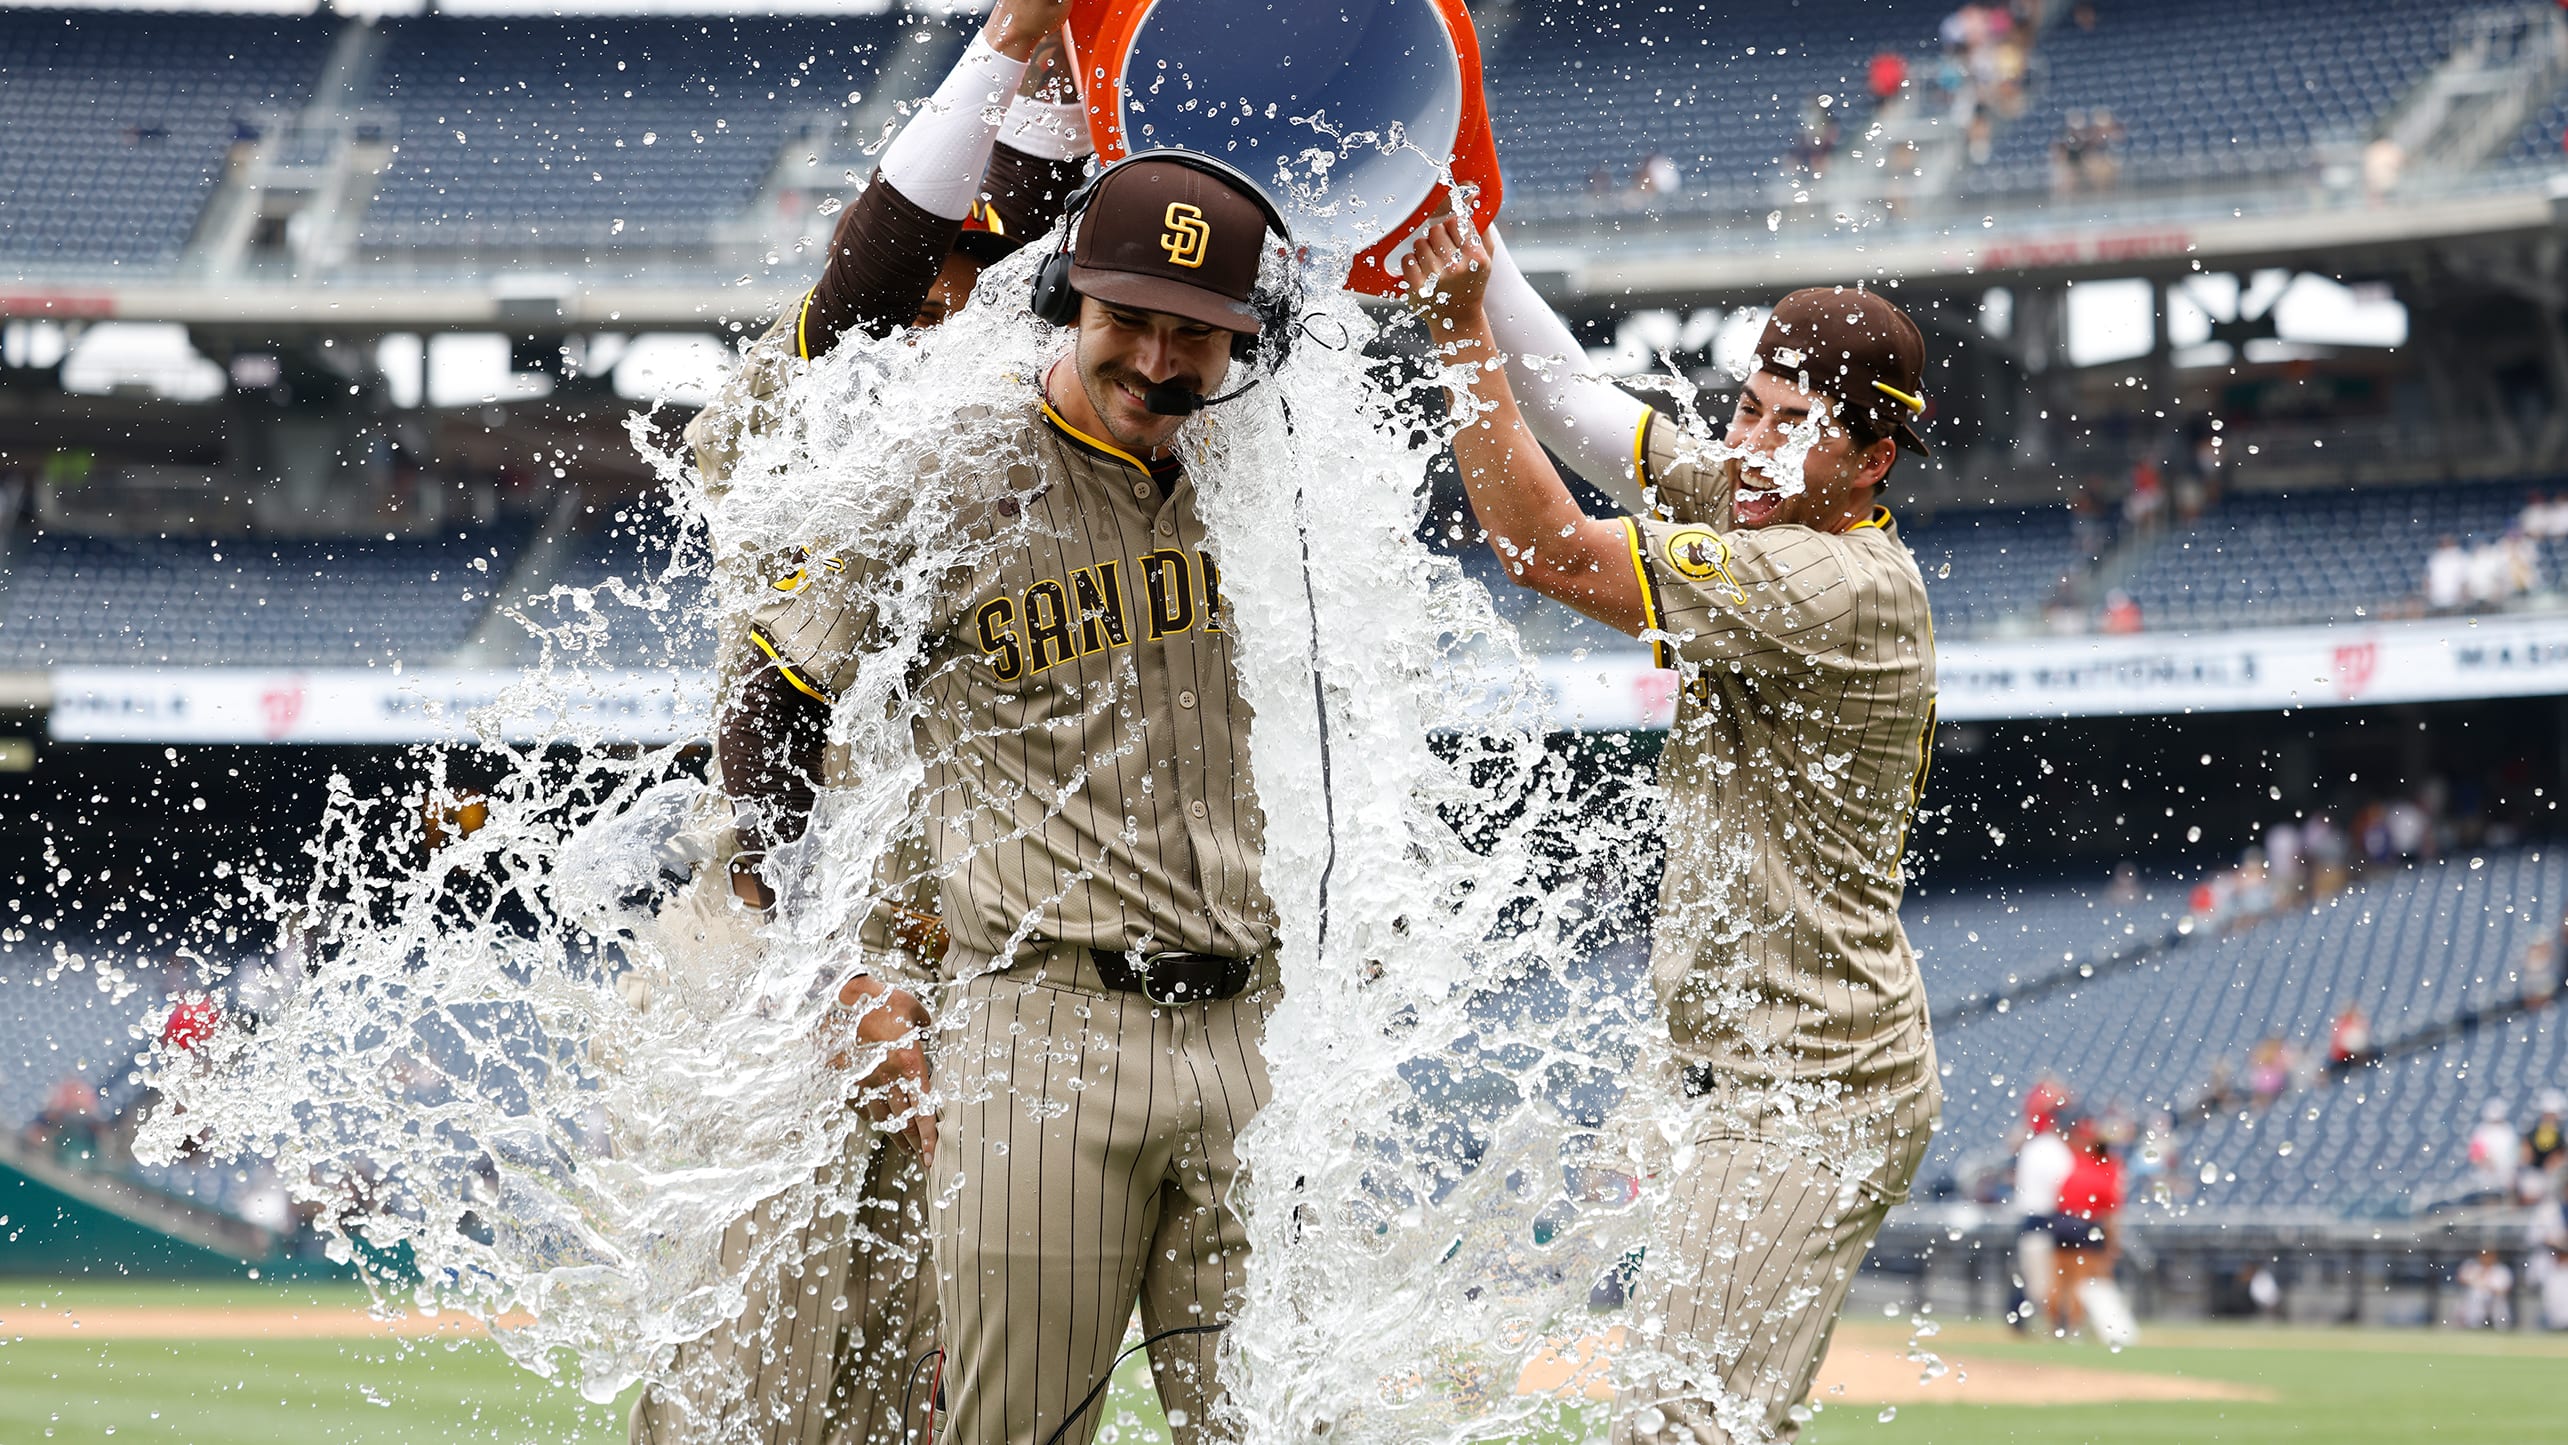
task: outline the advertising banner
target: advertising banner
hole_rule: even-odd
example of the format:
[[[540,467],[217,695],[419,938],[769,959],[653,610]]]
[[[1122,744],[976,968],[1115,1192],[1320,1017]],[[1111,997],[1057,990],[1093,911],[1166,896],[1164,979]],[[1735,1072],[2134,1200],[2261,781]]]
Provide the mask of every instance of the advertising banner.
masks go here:
[[[1949,721],[2297,709],[2568,693],[2568,614],[2445,619],[2216,632],[1947,641],[1938,646],[1939,717]],[[1664,728],[1674,715],[1678,675],[1650,668],[1643,656],[1619,654],[1578,661],[1545,660],[1556,726],[1589,729]]]
[[[1939,648],[1939,716],[1950,721],[2297,709],[2568,693],[2568,614],[2116,637],[2057,637],[1945,642]],[[64,742],[402,744],[495,737],[513,742],[664,743],[708,736],[712,685],[707,674],[619,672],[537,680],[501,670],[67,668],[53,671],[50,734]],[[1564,730],[1663,729],[1673,718],[1680,677],[1637,652],[1543,659],[1552,727]]]
[[[671,742],[708,734],[712,686],[709,674],[613,672],[532,680],[514,672],[474,670],[139,668],[63,668],[53,671],[49,734],[64,742],[399,744],[494,737],[514,743],[553,738],[566,742]]]

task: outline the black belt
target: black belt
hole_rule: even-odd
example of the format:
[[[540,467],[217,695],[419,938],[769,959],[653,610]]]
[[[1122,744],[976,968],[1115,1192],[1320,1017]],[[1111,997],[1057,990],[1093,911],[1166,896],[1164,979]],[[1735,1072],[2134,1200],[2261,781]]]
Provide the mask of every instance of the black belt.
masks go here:
[[[1684,1095],[1689,1098],[1699,1098],[1710,1094],[1719,1082],[1719,1077],[1708,1064],[1695,1064],[1685,1068],[1682,1077]]]
[[[1142,994],[1154,1004],[1172,1006],[1230,999],[1246,991],[1252,976],[1253,958],[1235,958],[1185,952],[1166,952],[1144,955],[1138,968],[1131,955],[1116,950],[1090,949],[1102,983],[1112,990]]]

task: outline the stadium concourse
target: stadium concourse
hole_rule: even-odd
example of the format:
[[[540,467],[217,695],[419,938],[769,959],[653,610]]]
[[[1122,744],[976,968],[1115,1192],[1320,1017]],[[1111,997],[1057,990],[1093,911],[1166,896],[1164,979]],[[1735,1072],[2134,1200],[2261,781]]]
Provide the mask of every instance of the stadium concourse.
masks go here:
[[[2523,1230],[2561,1179],[2471,1152],[2481,1123],[2535,1133],[2543,1090],[2568,1086],[2558,986],[2568,895],[2568,266],[2568,24],[2550,3],[1835,0],[1514,0],[1477,6],[1513,250],[1611,374],[1675,373],[1717,421],[1767,301],[1791,284],[1857,277],[1893,286],[1930,332],[1932,466],[1902,464],[1889,497],[1926,579],[1942,651],[1943,724],[1905,910],[1941,1028],[1949,1112],[1918,1196],[1885,1239],[1882,1289],[1957,1291],[1950,1244],[1971,1239],[1971,1305],[2002,1314],[2013,1160],[2036,1081],[2056,1079],[2133,1173],[2130,1265],[2152,1309],[2229,1310],[2242,1249],[2313,1260],[2361,1235],[2408,1242],[2370,1317],[2457,1316],[2462,1264],[2484,1238],[2530,1264]],[[647,407],[665,433],[703,399],[706,371],[662,360],[723,349],[810,278],[811,254],[884,131],[960,52],[963,26],[894,9],[840,16],[223,14],[0,8],[0,839],[0,1120],[23,1167],[95,1172],[266,1231],[281,1258],[312,1242],[256,1169],[215,1159],[141,1172],[121,1158],[134,1062],[210,964],[234,969],[213,1006],[252,1014],[293,977],[306,942],[224,909],[226,874],[297,856],[336,772],[360,790],[413,787],[437,729],[401,697],[481,698],[538,653],[524,626],[606,598],[601,686],[657,696],[712,660],[703,628],[614,599],[701,545],[654,497],[624,420]],[[1553,679],[1559,727],[1628,735],[1645,763],[1673,693],[1632,647],[1513,587],[1491,587]],[[1420,539],[1494,583],[1449,484],[1429,498]],[[1612,1079],[1551,1080],[1581,1118],[1612,1108]],[[683,703],[635,728],[634,742],[693,737]],[[2278,1310],[2335,1308],[2287,1268]],[[1457,1059],[1457,1075],[1503,1082],[1507,1059]],[[1630,983],[1638,941],[1593,962]]]

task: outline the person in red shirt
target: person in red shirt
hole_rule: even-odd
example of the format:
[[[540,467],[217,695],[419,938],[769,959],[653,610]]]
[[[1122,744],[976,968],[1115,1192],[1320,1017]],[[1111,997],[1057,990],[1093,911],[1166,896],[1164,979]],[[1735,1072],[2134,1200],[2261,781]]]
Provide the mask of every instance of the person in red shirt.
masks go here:
[[[2093,1120],[2084,1118],[2070,1127],[2069,1140],[2074,1157],[2069,1175],[2061,1186],[2055,1220],[2054,1278],[2049,1300],[2055,1331],[2063,1335],[2086,1324],[2079,1290],[2090,1280],[2111,1278],[2119,1247],[2118,1217],[2125,1196],[2125,1172]]]

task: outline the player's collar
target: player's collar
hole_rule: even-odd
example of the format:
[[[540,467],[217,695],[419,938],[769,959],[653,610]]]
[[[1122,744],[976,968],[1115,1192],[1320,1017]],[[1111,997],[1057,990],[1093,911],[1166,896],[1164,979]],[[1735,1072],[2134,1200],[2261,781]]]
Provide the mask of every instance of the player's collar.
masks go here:
[[[1070,423],[1051,402],[1046,387],[1038,381],[1037,391],[1041,414],[1047,423],[1072,444],[1095,455],[1118,462],[1158,481],[1169,462],[1157,468],[1112,443],[1093,436]]]
[[[1863,521],[1854,524],[1846,530],[1850,532],[1871,528],[1887,531],[1893,531],[1892,517],[1887,507],[1877,505],[1870,516]]]

